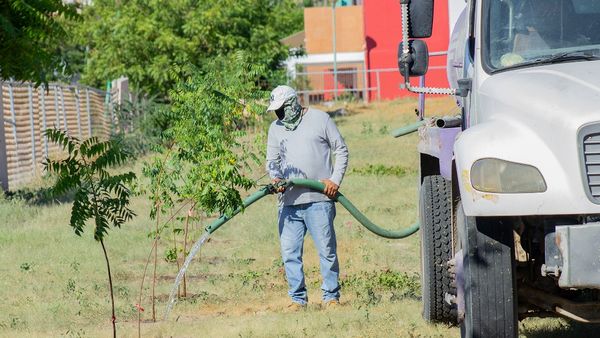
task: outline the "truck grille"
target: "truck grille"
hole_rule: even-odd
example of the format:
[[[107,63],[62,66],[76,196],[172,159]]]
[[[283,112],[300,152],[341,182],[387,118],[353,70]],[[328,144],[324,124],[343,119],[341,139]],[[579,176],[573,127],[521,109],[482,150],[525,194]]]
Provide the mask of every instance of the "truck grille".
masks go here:
[[[582,154],[585,173],[585,178],[587,182],[589,196],[594,203],[600,203],[600,125],[594,125],[593,132],[582,135]]]

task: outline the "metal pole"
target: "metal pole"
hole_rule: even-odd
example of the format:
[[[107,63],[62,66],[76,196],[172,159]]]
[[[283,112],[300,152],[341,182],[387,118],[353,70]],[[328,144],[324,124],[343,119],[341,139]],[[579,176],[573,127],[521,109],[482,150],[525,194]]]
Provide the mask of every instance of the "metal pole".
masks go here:
[[[15,153],[17,161],[17,175],[21,174],[20,173],[20,157],[18,144],[17,127],[17,123],[15,110],[14,103],[14,96],[12,84],[9,82],[8,86],[9,92],[9,99],[11,116],[13,123],[13,136],[15,144]]]
[[[376,72],[377,91],[377,99],[380,100],[381,100],[381,96],[380,79],[380,72],[378,69]]]
[[[45,157],[48,157],[48,142],[47,138],[45,134],[47,127],[46,107],[45,106],[45,85],[42,85],[40,88],[41,109],[42,113],[42,128],[43,128],[42,132],[44,143],[44,153]]]
[[[4,118],[3,119],[2,128],[0,128],[0,186],[4,191],[8,191],[9,187],[8,176],[8,165],[7,158],[8,160],[7,152],[5,135]],[[0,83],[0,116],[4,117],[3,108],[3,85],[4,84]]]
[[[332,6],[333,20],[332,24],[333,36],[333,61],[334,93],[334,99],[337,100],[338,96],[338,88],[337,73],[337,69],[336,36],[336,0],[334,0]]]
[[[33,106],[33,97],[32,88],[31,84],[28,84],[28,93],[30,126],[31,138],[32,161],[32,173],[35,174],[36,172],[36,166],[37,162],[36,155],[36,148],[34,119]]]
[[[54,85],[54,104],[56,116],[56,120],[55,123],[54,128],[60,128],[60,116],[58,104],[58,86],[56,85]]]
[[[89,89],[86,88],[86,106],[88,121],[88,136],[91,137],[92,137],[92,122],[91,117],[90,98]]]
[[[76,106],[77,122],[78,132],[79,138],[82,138],[81,119],[80,102],[79,93],[80,95],[79,88],[77,87],[75,87],[75,100]]]
[[[65,109],[64,96],[63,90],[62,86],[59,86],[60,92],[61,105],[63,117],[64,130],[68,133],[67,118]]]
[[[423,121],[425,110],[425,94],[423,93],[419,93],[418,101],[419,109],[419,119]],[[421,76],[419,79],[419,86],[423,88],[424,86],[425,88],[425,76]]]
[[[363,60],[363,100],[366,104],[367,103],[369,102],[367,86],[367,75],[366,60]]]

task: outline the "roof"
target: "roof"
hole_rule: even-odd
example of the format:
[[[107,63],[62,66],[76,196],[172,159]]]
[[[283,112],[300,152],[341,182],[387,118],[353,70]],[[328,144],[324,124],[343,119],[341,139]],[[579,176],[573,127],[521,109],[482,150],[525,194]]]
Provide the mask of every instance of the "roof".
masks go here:
[[[305,31],[299,31],[280,40],[281,43],[291,48],[302,48],[305,44]]]

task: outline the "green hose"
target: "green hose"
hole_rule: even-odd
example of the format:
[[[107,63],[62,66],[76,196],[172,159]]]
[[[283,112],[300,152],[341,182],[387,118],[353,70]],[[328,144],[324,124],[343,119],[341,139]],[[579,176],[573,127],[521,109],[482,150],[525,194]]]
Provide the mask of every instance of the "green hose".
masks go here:
[[[339,190],[334,199],[347,209],[354,218],[363,226],[375,234],[382,237],[390,239],[398,239],[405,238],[415,233],[419,228],[418,222],[403,230],[393,231],[382,228],[372,222],[353,205]],[[230,216],[223,215],[206,227],[206,231],[209,233],[216,231],[219,227],[228,221],[242,210],[265,196],[276,192],[276,187],[272,185],[268,185],[251,195],[243,201],[243,208],[239,208],[233,212]],[[289,186],[296,185],[323,192],[325,186],[322,182],[306,179],[292,179],[288,181],[281,181],[280,186]]]
[[[272,185],[269,185],[262,188],[247,198],[243,202],[243,207],[235,210],[232,214],[228,216],[226,215],[222,215],[217,219],[207,226],[205,230],[211,234],[228,221],[244,209],[255,202],[266,196],[275,192]]]

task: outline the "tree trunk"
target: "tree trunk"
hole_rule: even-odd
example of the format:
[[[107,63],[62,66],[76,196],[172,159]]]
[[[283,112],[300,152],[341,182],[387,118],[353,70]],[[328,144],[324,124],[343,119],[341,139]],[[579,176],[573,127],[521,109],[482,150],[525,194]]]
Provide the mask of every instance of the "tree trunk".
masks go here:
[[[183,254],[183,260],[185,261],[187,254],[186,249],[187,251],[188,228],[189,230],[189,220],[192,214],[193,210],[193,205],[189,210],[187,215],[186,217],[184,233]],[[183,298],[187,297],[187,295],[186,274],[184,274],[183,279]]]
[[[112,316],[111,320],[113,329],[113,338],[116,338],[116,322],[115,309],[114,294],[113,290],[112,277],[110,267],[109,259],[106,250],[105,246],[102,239],[100,239],[100,242],[103,250],[104,256],[106,260],[108,276],[111,301],[112,309]]]
[[[158,245],[157,243],[154,253],[154,264],[153,273],[152,296],[152,318],[153,322],[156,322],[155,298],[156,273],[157,267],[157,260]],[[156,227],[155,240],[158,241],[159,233],[159,224],[160,220],[161,204],[157,202],[156,215]]]

